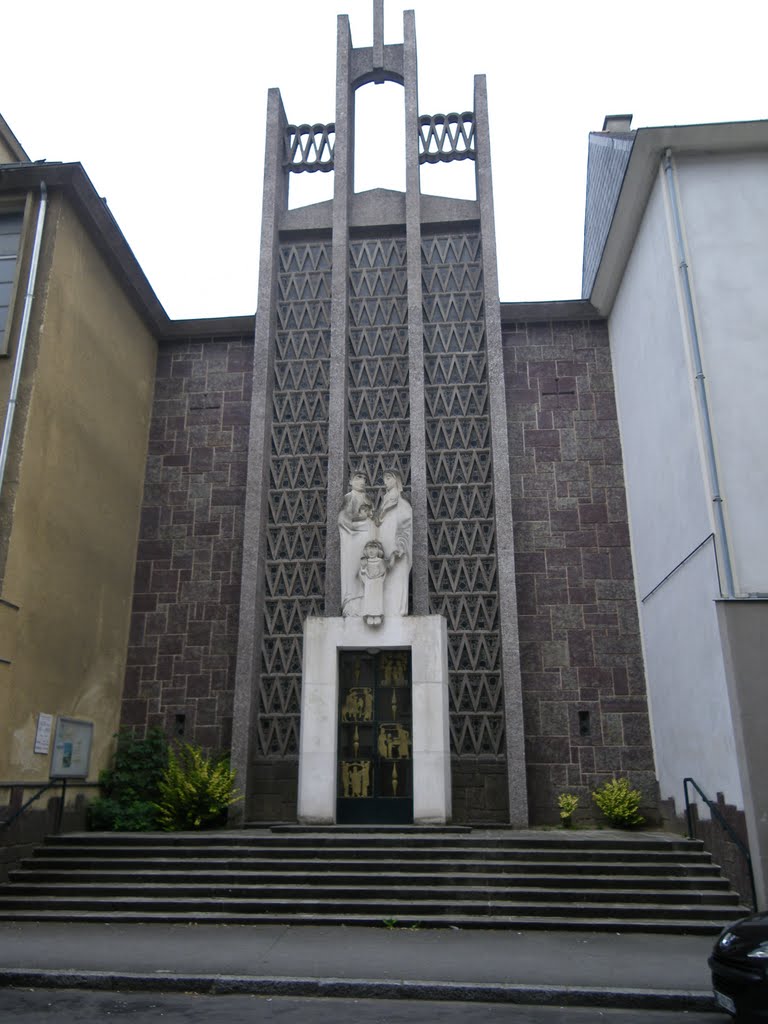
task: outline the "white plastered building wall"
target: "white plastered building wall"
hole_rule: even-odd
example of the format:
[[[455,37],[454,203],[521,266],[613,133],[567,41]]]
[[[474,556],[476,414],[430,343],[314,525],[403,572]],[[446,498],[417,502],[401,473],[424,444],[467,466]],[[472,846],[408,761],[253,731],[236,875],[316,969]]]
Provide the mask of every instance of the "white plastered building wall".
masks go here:
[[[673,797],[682,810],[684,776],[693,776],[712,799],[722,792],[726,801],[744,810],[760,907],[768,900],[768,797],[763,782],[768,766],[768,549],[766,538],[768,495],[764,425],[768,380],[768,121],[642,129],[636,137],[590,299],[609,321],[652,730],[661,797]],[[699,353],[702,376],[698,374],[694,350]]]
[[[707,381],[718,454],[719,469],[734,570],[736,596],[768,594],[768,470],[766,466],[766,402],[768,398],[768,172],[768,152],[680,156],[675,161]]]
[[[714,525],[708,491],[684,309],[680,293],[663,172],[659,171],[608,322],[623,450],[633,553],[657,771],[662,798],[674,797],[679,809],[683,804],[683,778],[693,775],[708,794],[722,791],[727,801],[743,807],[715,603],[720,594],[713,537]]]

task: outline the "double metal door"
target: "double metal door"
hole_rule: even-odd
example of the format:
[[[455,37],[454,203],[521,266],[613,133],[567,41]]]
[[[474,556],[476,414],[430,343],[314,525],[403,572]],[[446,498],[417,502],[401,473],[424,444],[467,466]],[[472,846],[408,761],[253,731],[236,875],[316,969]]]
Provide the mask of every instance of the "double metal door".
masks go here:
[[[339,823],[393,824],[413,822],[413,804],[411,677],[409,651],[390,650],[374,653],[359,651],[340,652],[338,744],[337,819]]]

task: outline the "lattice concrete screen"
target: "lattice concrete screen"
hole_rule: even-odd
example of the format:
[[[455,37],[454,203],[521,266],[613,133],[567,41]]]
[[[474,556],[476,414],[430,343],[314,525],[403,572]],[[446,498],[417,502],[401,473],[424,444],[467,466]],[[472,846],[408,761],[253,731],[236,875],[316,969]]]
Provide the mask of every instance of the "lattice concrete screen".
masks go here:
[[[301,709],[302,628],[307,617],[339,616],[339,555],[336,516],[352,472],[364,472],[371,492],[380,491],[385,470],[398,470],[414,512],[410,612],[445,617],[450,688],[450,753],[458,798],[453,801],[456,819],[527,822],[511,507],[485,87],[482,77],[475,78],[474,110],[459,114],[418,115],[413,12],[404,14],[404,43],[384,46],[378,4],[373,47],[353,48],[346,17],[339,18],[337,67],[338,97],[335,123],[289,125],[276,89],[269,96],[262,243],[244,543],[245,548],[234,716],[233,760],[247,795],[243,812],[247,820],[295,819]],[[405,194],[381,190],[353,193],[355,89],[374,80],[402,84],[407,121]],[[477,199],[455,200],[421,195],[419,165],[467,159],[476,162]],[[292,173],[333,172],[334,201],[289,211],[288,194]]]

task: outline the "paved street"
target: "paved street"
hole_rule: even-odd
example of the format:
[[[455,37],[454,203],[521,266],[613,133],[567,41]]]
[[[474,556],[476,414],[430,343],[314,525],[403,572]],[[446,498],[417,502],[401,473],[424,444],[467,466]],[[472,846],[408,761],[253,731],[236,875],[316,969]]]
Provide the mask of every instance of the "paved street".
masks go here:
[[[585,1024],[602,1020],[623,1024],[640,1020],[662,1024],[725,1024],[727,1019],[710,1011],[713,1001],[706,958],[712,943],[710,937],[570,932],[382,929],[285,926],[235,927],[1,922],[0,927],[0,1022],[125,1019],[130,1021],[197,1022],[281,1021],[289,1024],[430,1021],[472,1023],[481,1021]]]
[[[712,992],[707,960],[713,941],[711,937],[656,934],[428,929],[420,930],[322,926],[307,927],[280,925],[248,927],[116,924],[22,923],[0,922],[0,969],[23,968],[43,970],[104,972],[112,976],[126,973],[154,978],[167,974],[213,978],[221,976],[398,981],[539,986],[564,986],[599,989],[607,986],[637,991],[658,990]],[[328,995],[366,997],[366,992],[336,992]],[[22,984],[27,982],[8,979],[5,984]]]
[[[134,1024],[159,1021],[169,1024],[252,1024],[256,1021],[278,1024],[413,1024],[417,1022],[439,1022],[444,1024],[634,1024],[727,1024],[729,1018],[713,1012],[684,1012],[517,1006],[498,1004],[455,1002],[273,998],[247,995],[209,996],[187,994],[101,993],[67,990],[31,990],[7,988],[0,991],[0,1023],[5,1024],[50,1024],[54,1021],[68,1020],[94,1024],[109,1020],[124,1021]]]

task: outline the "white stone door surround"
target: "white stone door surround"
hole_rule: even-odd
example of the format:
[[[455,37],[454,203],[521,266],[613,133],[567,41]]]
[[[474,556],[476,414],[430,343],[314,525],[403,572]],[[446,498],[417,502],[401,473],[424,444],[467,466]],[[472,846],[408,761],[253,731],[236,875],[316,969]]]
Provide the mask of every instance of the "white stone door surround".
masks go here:
[[[412,740],[414,824],[448,824],[451,819],[451,798],[447,624],[443,615],[387,617],[380,626],[369,626],[360,617],[307,617],[304,628],[298,796],[298,822],[305,824],[334,824],[336,819],[337,777],[339,650],[366,650],[409,649],[411,654],[413,734]]]

